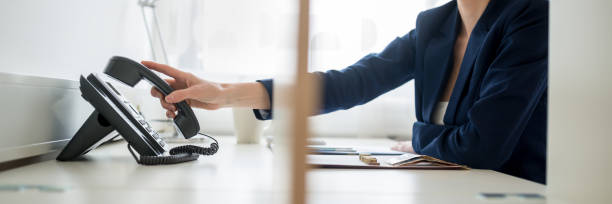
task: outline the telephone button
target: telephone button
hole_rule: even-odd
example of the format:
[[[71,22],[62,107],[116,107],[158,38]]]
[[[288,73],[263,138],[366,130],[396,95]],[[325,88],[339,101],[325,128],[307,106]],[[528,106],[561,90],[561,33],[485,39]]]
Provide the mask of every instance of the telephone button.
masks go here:
[[[156,132],[155,131],[152,135],[154,138],[159,139],[160,139],[160,137],[158,133]]]

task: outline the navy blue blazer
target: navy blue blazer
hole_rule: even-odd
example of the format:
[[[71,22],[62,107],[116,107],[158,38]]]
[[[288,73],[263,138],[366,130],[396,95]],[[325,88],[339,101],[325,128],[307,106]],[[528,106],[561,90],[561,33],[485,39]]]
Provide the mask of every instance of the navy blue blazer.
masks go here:
[[[445,125],[434,125],[432,119],[434,108],[447,84],[447,78],[452,69],[454,44],[461,22],[455,1],[419,14],[415,29],[391,42],[382,52],[365,56],[353,65],[341,70],[331,70],[324,73],[314,73],[321,77],[323,82],[322,113],[348,108],[365,103],[411,80],[415,80],[415,98],[417,122],[413,126],[413,146],[416,153],[427,155],[476,168],[491,169],[545,184],[546,160],[547,82],[548,52],[548,2],[540,0],[492,0],[477,23],[471,34],[456,83],[443,119]],[[272,101],[272,80],[259,80],[266,87]],[[255,114],[260,119],[270,119],[269,112],[256,110]]]

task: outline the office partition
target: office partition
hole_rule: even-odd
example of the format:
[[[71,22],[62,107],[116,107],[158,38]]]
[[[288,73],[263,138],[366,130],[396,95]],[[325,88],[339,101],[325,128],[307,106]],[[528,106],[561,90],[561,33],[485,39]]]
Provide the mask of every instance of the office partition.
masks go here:
[[[548,159],[547,176],[548,199],[552,201],[563,200],[569,203],[609,203],[612,199],[611,191],[612,187],[612,129],[610,125],[612,121],[612,82],[610,78],[612,74],[612,39],[610,35],[612,31],[612,12],[612,2],[605,0],[583,1],[558,0],[550,2],[549,91]]]

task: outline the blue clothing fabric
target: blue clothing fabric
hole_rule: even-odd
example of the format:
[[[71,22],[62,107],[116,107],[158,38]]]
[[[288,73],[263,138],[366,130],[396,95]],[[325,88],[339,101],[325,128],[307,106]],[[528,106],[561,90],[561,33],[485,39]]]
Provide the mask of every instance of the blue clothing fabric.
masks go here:
[[[392,41],[382,52],[365,56],[353,65],[341,70],[331,70],[324,73],[314,73],[321,77],[324,84],[322,90],[322,114],[363,104],[411,80],[415,80],[415,98],[417,122],[413,126],[413,146],[416,153],[427,155],[476,168],[491,169],[545,184],[548,59],[548,1],[536,0],[495,0],[490,2],[471,33],[457,80],[443,119],[445,125],[433,124],[432,117],[434,108],[447,84],[447,79],[452,69],[454,44],[461,22],[455,1],[419,14],[415,28],[407,34]],[[268,119],[272,116],[269,111],[255,110],[258,119]],[[272,80],[259,80],[266,87],[272,101]]]

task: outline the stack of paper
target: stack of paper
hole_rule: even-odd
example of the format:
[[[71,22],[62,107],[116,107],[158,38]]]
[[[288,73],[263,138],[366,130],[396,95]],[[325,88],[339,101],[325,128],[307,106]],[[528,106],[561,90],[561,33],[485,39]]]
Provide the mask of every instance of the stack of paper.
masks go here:
[[[308,163],[314,167],[321,168],[350,168],[373,169],[469,169],[468,167],[437,159],[429,156],[406,153],[398,156],[380,155],[372,155],[367,158],[375,158],[377,162],[363,162],[358,154],[356,155],[308,155]]]

